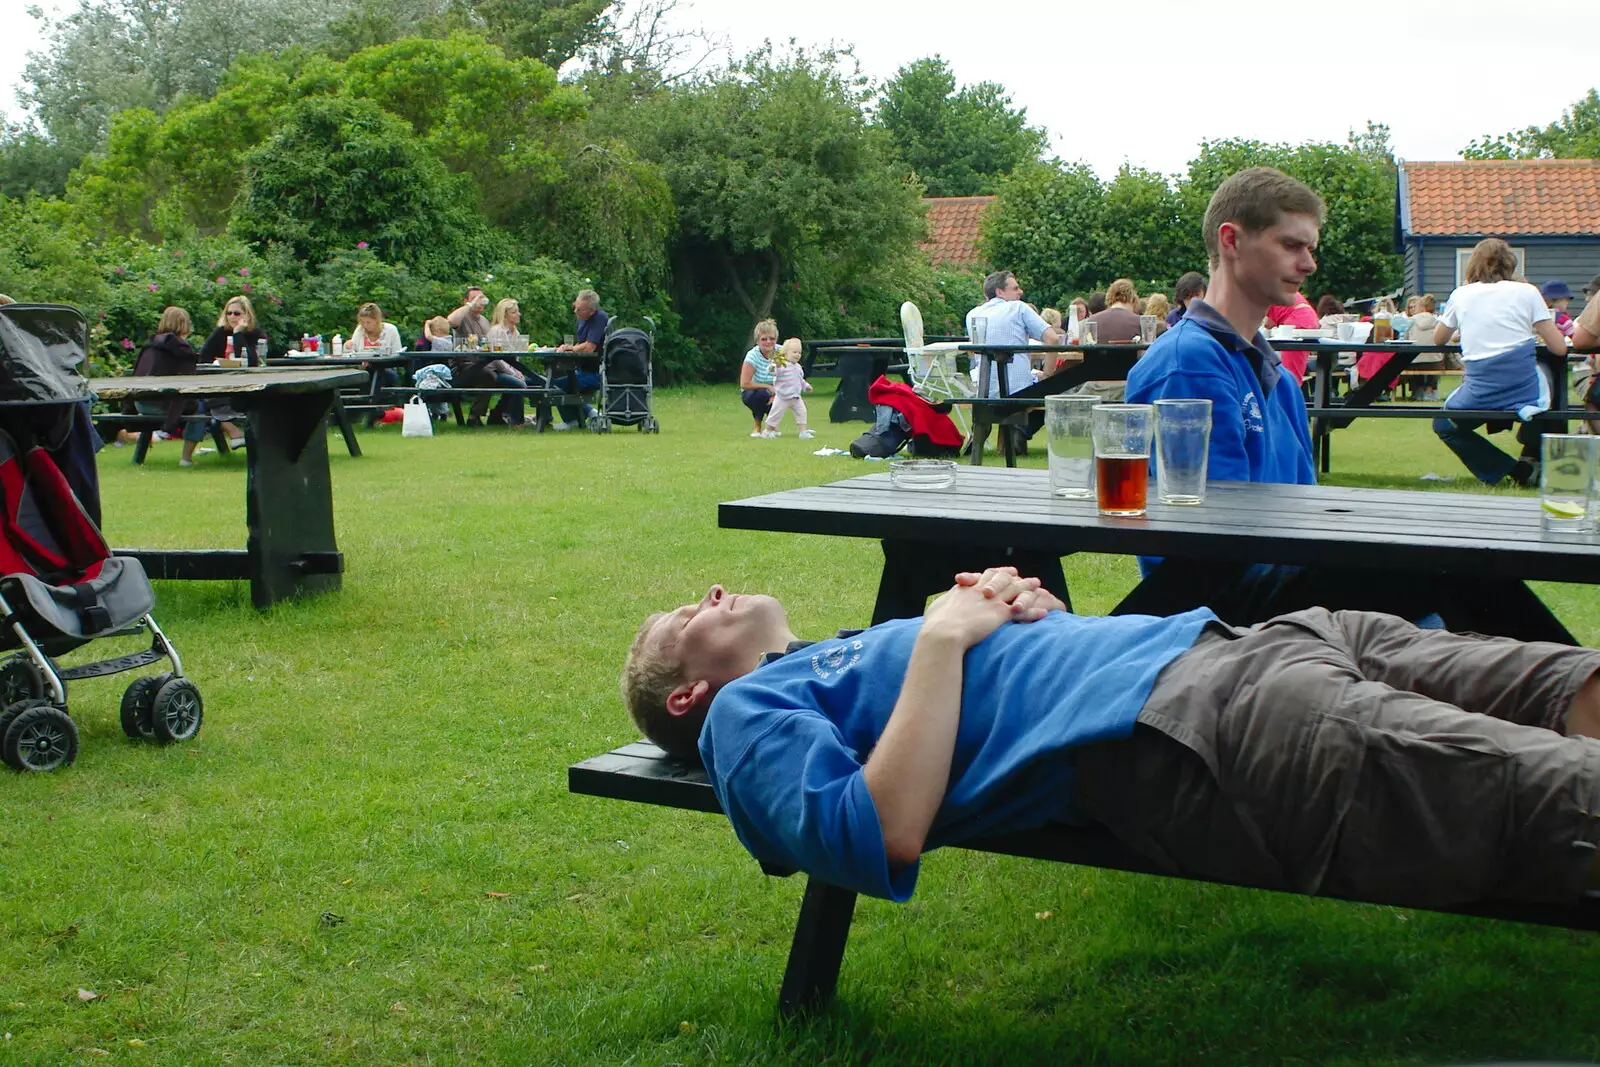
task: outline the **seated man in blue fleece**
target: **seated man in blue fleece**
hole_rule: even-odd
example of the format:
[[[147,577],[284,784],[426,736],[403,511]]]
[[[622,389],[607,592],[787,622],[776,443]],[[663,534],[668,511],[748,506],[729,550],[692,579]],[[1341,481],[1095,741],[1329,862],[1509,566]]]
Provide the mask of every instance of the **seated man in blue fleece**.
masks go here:
[[[1426,907],[1497,898],[1570,905],[1600,884],[1600,651],[1419,629],[1393,616],[1311,609],[1246,630],[1223,626],[1204,608],[1175,616],[1078,617],[1013,567],[963,575],[917,619],[896,620],[813,644],[796,642],[781,604],[766,595],[732,595],[716,584],[697,602],[646,618],[628,654],[621,685],[630,714],[646,736],[680,759],[701,759],[742,844],[758,859],[796,868],[844,888],[903,902],[913,891],[921,853],[946,844],[1054,823],[1101,823],[1129,847],[1172,874]]]
[[[1279,356],[1259,330],[1271,305],[1293,305],[1307,277],[1313,273],[1324,204],[1306,185],[1272,168],[1256,167],[1233,174],[1220,185],[1208,204],[1203,223],[1211,274],[1205,297],[1190,300],[1185,317],[1154,342],[1128,375],[1126,397],[1129,403],[1151,403],[1158,399],[1205,398],[1213,402],[1207,476],[1210,480],[1316,484],[1307,413],[1299,383],[1281,372]],[[1261,565],[1226,565],[1211,561],[1141,559],[1145,580],[1117,609],[1117,613],[1162,613],[1204,604],[1232,625],[1247,625],[1308,606],[1382,611],[1459,630],[1570,642],[1566,630],[1522,582],[1483,578],[1467,589],[1458,581],[1422,574]]]

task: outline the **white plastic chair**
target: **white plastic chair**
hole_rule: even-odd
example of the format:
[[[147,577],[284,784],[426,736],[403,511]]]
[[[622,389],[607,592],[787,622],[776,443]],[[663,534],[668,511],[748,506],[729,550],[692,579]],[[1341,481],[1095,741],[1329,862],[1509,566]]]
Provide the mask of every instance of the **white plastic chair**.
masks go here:
[[[914,391],[932,403],[969,398],[974,395],[966,380],[956,371],[957,344],[951,343],[924,344],[923,321],[919,308],[912,301],[905,301],[900,310],[908,369]],[[962,405],[952,405],[950,416],[964,435],[969,433],[967,415]]]

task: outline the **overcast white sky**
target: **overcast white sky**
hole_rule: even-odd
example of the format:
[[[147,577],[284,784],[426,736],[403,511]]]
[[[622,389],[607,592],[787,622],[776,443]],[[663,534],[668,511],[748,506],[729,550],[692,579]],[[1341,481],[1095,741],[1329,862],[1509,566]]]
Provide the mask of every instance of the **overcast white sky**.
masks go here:
[[[989,80],[1002,84],[1034,124],[1047,128],[1059,155],[1083,160],[1108,177],[1124,160],[1168,173],[1182,172],[1202,138],[1249,137],[1271,142],[1337,140],[1370,119],[1390,125],[1397,155],[1412,160],[1451,159],[1473,137],[1551,121],[1599,81],[1595,56],[1581,54],[1596,17],[1596,0],[1346,0],[1339,4],[1295,4],[1277,0],[1234,0],[1206,5],[1174,0],[1085,4],[1046,0],[1013,0],[1009,3],[955,3],[948,0],[807,0],[786,4],[730,0],[682,0],[679,19],[725,36],[737,51],[793,37],[805,45],[852,44],[869,74],[886,79],[902,64],[938,53],[950,62],[961,84]],[[29,50],[43,45],[38,22],[24,14],[30,0],[0,0],[1,107],[13,108],[11,92]]]

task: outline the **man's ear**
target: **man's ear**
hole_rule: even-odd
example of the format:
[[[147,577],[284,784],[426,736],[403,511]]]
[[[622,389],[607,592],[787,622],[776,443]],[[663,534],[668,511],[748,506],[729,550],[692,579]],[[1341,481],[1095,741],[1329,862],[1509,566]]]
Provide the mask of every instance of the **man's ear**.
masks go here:
[[[704,680],[681,684],[669,693],[666,703],[667,711],[674,716],[682,716],[698,711],[704,711],[709,705],[712,693],[708,683]]]
[[[1225,221],[1218,226],[1218,246],[1219,252],[1223,250],[1237,254],[1238,248],[1238,241],[1242,228],[1235,222]]]

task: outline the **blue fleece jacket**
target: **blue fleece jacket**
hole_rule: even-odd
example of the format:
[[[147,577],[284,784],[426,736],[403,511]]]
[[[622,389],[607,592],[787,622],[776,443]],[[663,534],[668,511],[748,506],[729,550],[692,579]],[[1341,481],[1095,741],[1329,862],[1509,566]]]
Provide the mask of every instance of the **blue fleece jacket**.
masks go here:
[[[1305,402],[1298,385],[1280,372],[1278,355],[1259,332],[1251,342],[1241,337],[1221,314],[1201,300],[1191,300],[1186,316],[1152,344],[1127,377],[1127,402],[1150,403],[1159,399],[1211,399],[1213,406],[1207,477],[1211,480],[1316,484]]]
[[[864,766],[893,712],[922,619],[893,620],[854,635],[823,641],[769,662],[723,687],[714,699],[701,735],[700,752],[714,789],[740,840],[757,859],[797,868],[838,886],[901,901],[911,896],[919,865],[890,870],[875,804],[864,779]],[[1144,616],[1082,617],[1056,611],[1033,623],[1006,623],[965,655],[959,723],[946,792],[926,842],[928,849],[996,832],[1028,829],[1054,821],[1077,821],[1072,748],[1129,735],[1161,668],[1192,646],[1213,613],[1200,609],[1166,618]]]

